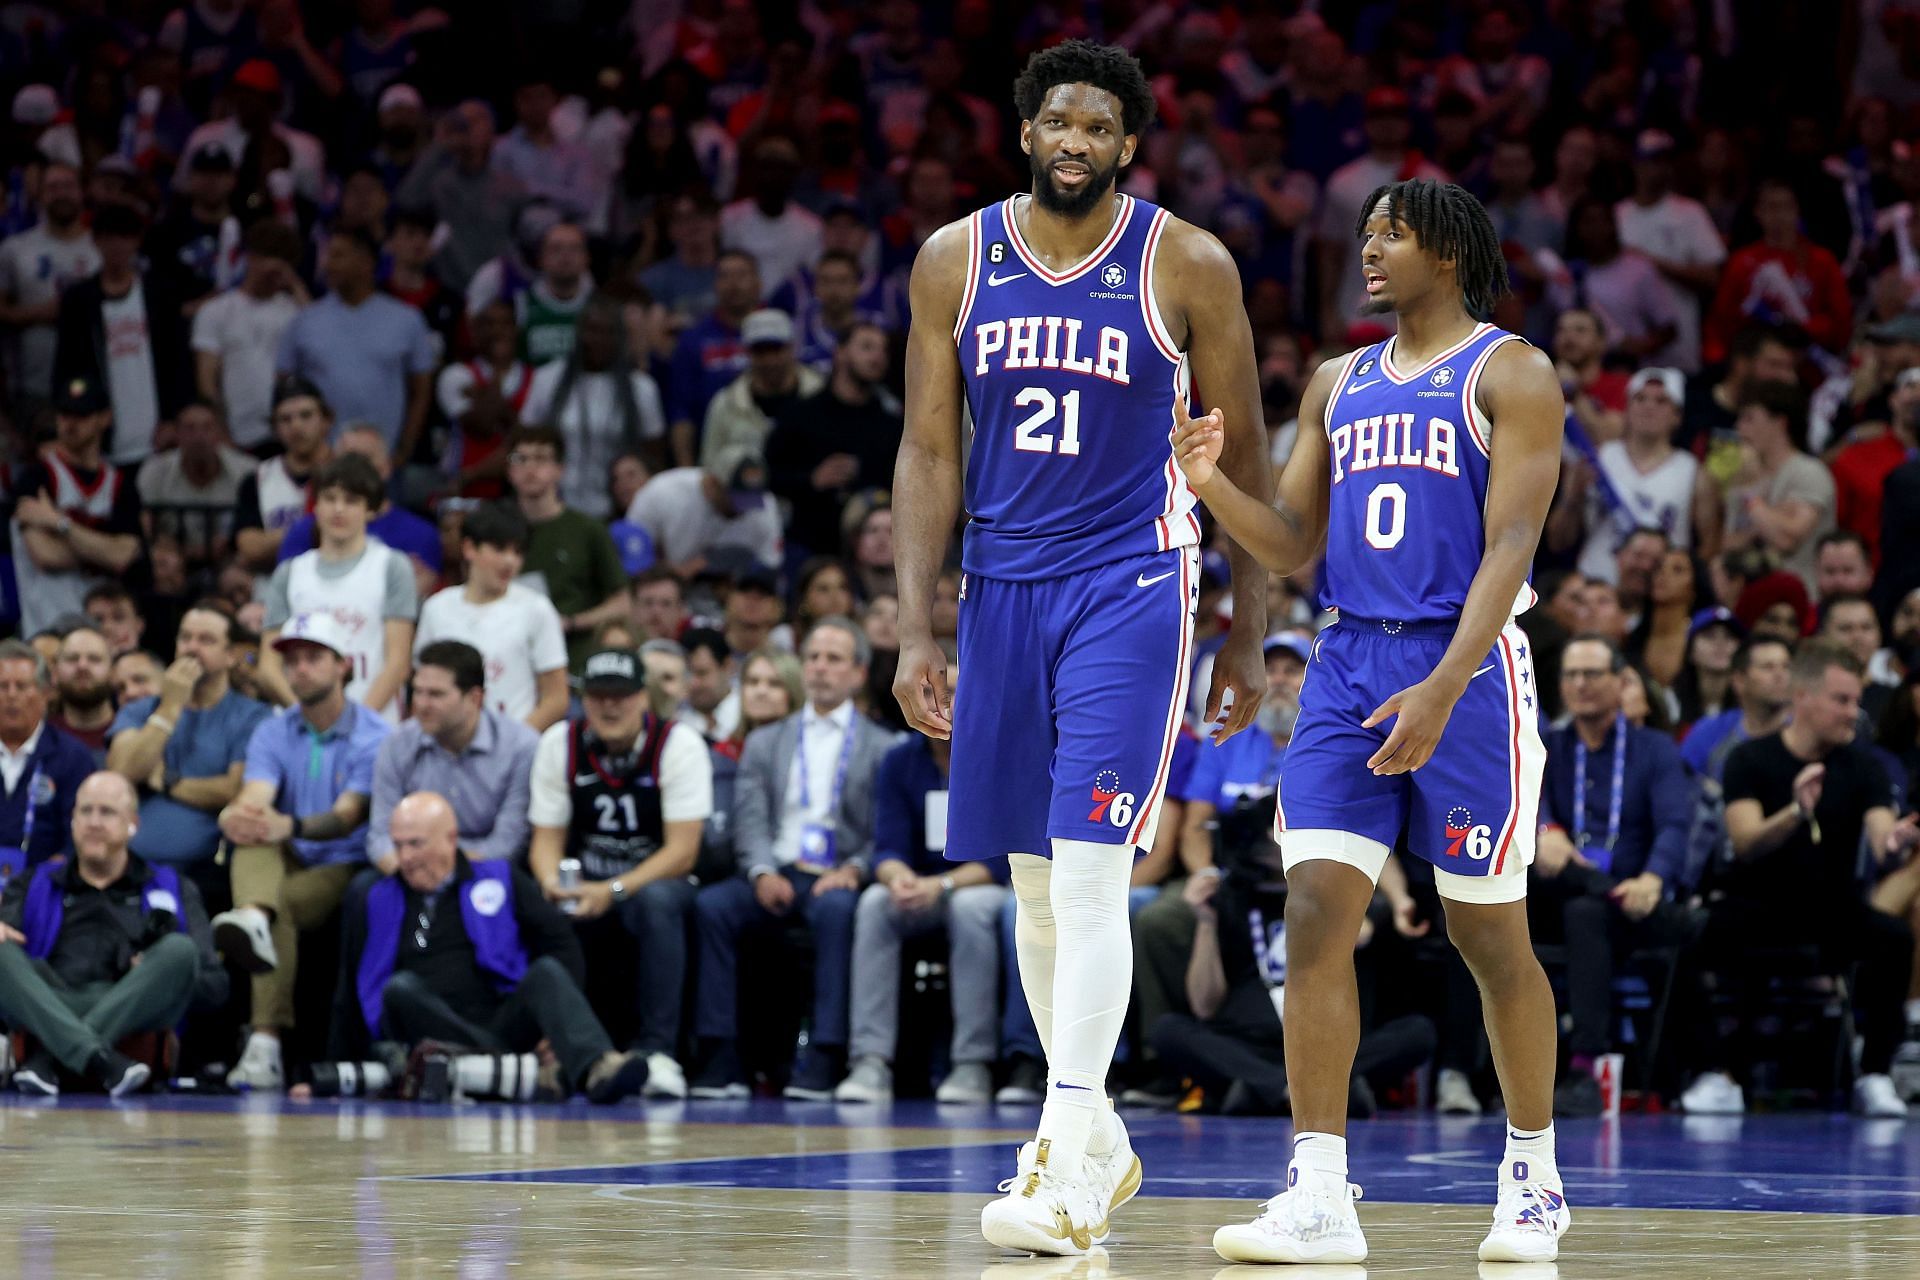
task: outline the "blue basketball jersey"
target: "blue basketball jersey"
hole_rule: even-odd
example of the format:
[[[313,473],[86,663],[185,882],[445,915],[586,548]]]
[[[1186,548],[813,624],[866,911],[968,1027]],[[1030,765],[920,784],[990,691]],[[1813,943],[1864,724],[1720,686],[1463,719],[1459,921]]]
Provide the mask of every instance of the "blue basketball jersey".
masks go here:
[[[1064,273],[1048,270],[1022,240],[1014,214],[1017,196],[974,213],[969,220],[969,267],[955,333],[974,428],[964,491],[970,518],[963,542],[963,567],[970,573],[1011,581],[1052,578],[1200,541],[1194,495],[1173,460],[1170,442],[1175,397],[1187,395],[1186,365],[1161,319],[1152,289],[1155,252],[1170,214],[1150,204],[1119,194],[1112,229],[1098,248]]]
[[[1331,470],[1329,522],[1323,581],[1326,605],[1353,617],[1402,622],[1457,620],[1485,550],[1484,518],[1492,425],[1475,398],[1481,373],[1495,349],[1522,338],[1483,322],[1464,341],[1418,369],[1404,369],[1393,362],[1394,338],[1347,355],[1326,408]],[[1523,587],[1514,612],[1532,606],[1532,588]]]

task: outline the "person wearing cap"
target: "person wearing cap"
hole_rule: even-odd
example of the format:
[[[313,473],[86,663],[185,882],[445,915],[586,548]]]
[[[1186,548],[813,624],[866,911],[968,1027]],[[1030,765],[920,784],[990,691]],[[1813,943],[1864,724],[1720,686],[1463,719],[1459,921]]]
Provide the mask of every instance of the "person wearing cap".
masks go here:
[[[129,850],[140,823],[133,786],[116,774],[103,772],[88,776],[79,786],[71,820],[73,856],[44,862],[31,875],[12,878],[0,899],[0,1014],[10,1029],[30,1036],[36,1048],[13,1075],[14,1089],[27,1096],[58,1097],[61,1073],[86,1077],[115,1099],[141,1089],[152,1068],[119,1052],[123,1039],[139,1032],[166,1032],[179,1022],[197,996],[220,1000],[227,982],[212,949],[206,916],[196,887],[169,867],[149,865]]]
[[[1814,547],[1819,535],[1834,527],[1835,489],[1833,478],[1821,461],[1805,452],[1806,398],[1795,385],[1759,383],[1748,390],[1736,420],[1741,440],[1751,453],[1726,495],[1724,549],[1763,548],[1808,588],[1814,582]]]
[[[135,467],[158,449],[172,445],[173,419],[192,392],[193,363],[187,347],[187,327],[181,320],[183,301],[173,280],[162,270],[141,268],[140,249],[146,228],[141,215],[128,206],[111,205],[95,212],[92,230],[102,260],[98,273],[71,286],[61,297],[54,368],[56,386],[80,379],[98,383],[107,396],[113,421],[109,453],[116,466]]]
[[[216,601],[202,600],[185,611],[176,636],[174,661],[158,677],[152,695],[120,698],[120,708],[107,730],[107,766],[141,789],[140,828],[133,836],[133,850],[150,863],[175,867],[197,884],[204,899],[220,910],[231,904],[227,867],[216,861],[221,835],[216,814],[237,797],[242,783],[246,754],[254,729],[271,714],[268,707],[234,689],[229,675],[239,660],[238,625]]]
[[[852,494],[889,485],[903,430],[900,404],[885,387],[889,364],[888,336],[877,324],[856,320],[833,355],[831,380],[779,419],[766,441],[770,489],[792,506],[789,530],[794,541],[816,554],[834,554],[841,542],[841,516]]]
[[[467,575],[464,583],[438,592],[424,603],[413,641],[416,656],[438,640],[465,640],[479,651],[487,664],[486,705],[500,714],[526,723],[537,734],[566,717],[569,701],[566,642],[558,612],[548,597],[519,583],[529,539],[528,523],[515,507],[489,504],[467,513],[462,524],[460,548]]]
[[[52,392],[60,296],[69,286],[94,274],[100,267],[100,255],[84,220],[80,173],[74,166],[55,162],[42,168],[38,224],[0,241],[0,324],[7,332],[8,383],[17,421],[30,421],[35,409],[44,406]]]
[[[417,651],[412,683],[412,716],[383,742],[375,767],[367,848],[368,860],[383,871],[390,871],[394,846],[387,825],[395,807],[410,793],[429,790],[443,796],[453,809],[463,850],[475,861],[522,859],[528,846],[529,779],[539,735],[524,723],[488,705],[491,693],[487,661],[478,647],[457,639],[440,639]]]
[[[1648,129],[1639,134],[1634,151],[1634,185],[1631,195],[1614,205],[1621,244],[1644,255],[1658,271],[1677,324],[1673,341],[1654,358],[1689,375],[1699,372],[1702,300],[1714,289],[1728,250],[1712,218],[1700,201],[1674,191],[1674,139],[1662,130]]]
[[[1327,340],[1345,345],[1349,329],[1357,323],[1366,297],[1362,273],[1351,266],[1356,249],[1353,210],[1361,208],[1370,192],[1385,184],[1408,179],[1447,180],[1444,174],[1407,146],[1410,134],[1409,99],[1404,90],[1383,84],[1370,89],[1364,99],[1366,153],[1335,170],[1327,181],[1316,234],[1321,286],[1320,331]],[[1392,324],[1392,316],[1369,316],[1369,324]]]
[[[233,444],[257,455],[274,441],[274,402],[276,358],[281,337],[311,298],[296,268],[302,249],[298,234],[276,219],[265,219],[250,226],[243,239],[244,267],[238,283],[202,303],[193,316],[191,341],[197,390],[203,398],[222,409]]]
[[[389,833],[393,866],[383,877],[351,895],[343,910],[341,978],[335,992],[330,1045],[337,1058],[364,1059],[372,1040],[393,1040],[413,1047],[435,1042],[452,1053],[457,1073],[467,1056],[532,1052],[544,1042],[553,1052],[532,1096],[541,1101],[564,1101],[577,1090],[601,1106],[638,1094],[650,1075],[644,1055],[616,1050],[582,993],[583,959],[574,931],[529,875],[506,861],[477,859],[463,846],[453,806],[441,795],[424,790],[410,793],[393,807]]]
[[[288,530],[311,509],[310,481],[316,472],[332,460],[333,411],[318,388],[307,379],[289,376],[278,379],[273,385],[271,414],[275,438],[282,451],[241,482],[237,495],[234,521],[236,549],[243,564],[257,574],[269,573],[277,563]]]
[[[749,735],[740,763],[732,813],[733,842],[742,875],[702,889],[694,911],[700,950],[697,1026],[704,1062],[691,1093],[697,1097],[744,1097],[744,1076],[737,1049],[738,950],[747,931],[770,932],[797,920],[811,931],[815,944],[811,1043],[796,1065],[786,1096],[824,1101],[843,1077],[849,1030],[850,965],[857,894],[867,879],[874,832],[874,781],[893,736],[857,712],[852,699],[866,682],[871,646],[856,622],[840,616],[821,620],[802,642],[806,704],[799,712]]]
[[[674,349],[667,383],[671,457],[677,466],[692,466],[700,456],[700,432],[709,402],[748,367],[748,354],[740,329],[746,317],[760,306],[762,277],[754,256],[740,249],[726,249],[717,256],[714,269],[714,303],[712,312],[681,330]]]
[[[523,574],[547,595],[560,615],[568,646],[570,669],[576,673],[592,647],[592,633],[600,624],[626,618],[630,607],[628,580],[611,536],[603,523],[565,504],[559,484],[567,469],[568,446],[564,435],[550,426],[522,426],[508,442],[508,474],[517,507],[530,528]]]
[[[1569,643],[1563,655],[1559,684],[1572,723],[1548,734],[1537,856],[1529,872],[1529,917],[1537,938],[1563,938],[1568,951],[1568,1003],[1573,1025],[1568,1073],[1555,1092],[1556,1115],[1594,1115],[1600,1111],[1599,1091],[1590,1071],[1595,1060],[1610,1049],[1610,997],[1615,955],[1676,936],[1682,916],[1673,901],[1684,889],[1688,835],[1697,803],[1694,786],[1670,738],[1655,730],[1631,727],[1621,712],[1625,655],[1607,638],[1583,634]]]
[[[1651,527],[1664,531],[1672,545],[1686,550],[1698,540],[1708,546],[1717,538],[1720,515],[1717,489],[1692,455],[1676,449],[1672,442],[1685,400],[1685,376],[1673,368],[1645,368],[1634,374],[1628,385],[1628,403],[1622,439],[1599,444],[1594,455],[1573,466],[1548,522],[1547,537],[1550,547],[1570,548],[1585,529],[1577,564],[1583,575],[1607,581],[1617,581],[1616,552],[1636,528]]]
[[[703,464],[726,451],[743,448],[764,454],[770,432],[796,411],[801,401],[818,393],[827,381],[820,372],[797,361],[793,320],[785,312],[763,307],[749,314],[742,323],[740,336],[748,351],[747,369],[724,388],[708,403],[701,438],[701,457]]]
[[[388,85],[381,91],[377,104],[375,121],[378,140],[369,154],[368,161],[380,173],[383,184],[390,191],[397,188],[419,159],[425,147],[424,103],[419,91],[410,84],[396,82]]]
[[[373,463],[360,454],[344,452],[315,474],[314,489],[318,546],[276,566],[265,593],[264,645],[257,674],[262,686],[280,706],[293,702],[298,694],[282,672],[276,637],[293,619],[316,613],[325,613],[339,631],[352,671],[346,686],[348,693],[391,723],[398,723],[418,610],[417,584],[409,558],[403,553],[368,535],[369,520],[385,499],[386,487]]]
[[[631,1044],[648,1059],[650,1095],[685,1097],[685,1075],[675,1057],[685,992],[688,918],[695,898],[690,879],[706,821],[712,814],[712,765],[705,743],[692,727],[655,716],[648,708],[644,666],[634,650],[608,648],[589,655],[583,670],[583,716],[556,724],[542,734],[531,776],[529,869],[550,899],[568,906],[589,956],[587,993],[605,1024],[632,1029]],[[581,861],[581,884],[562,888],[557,869],[564,856]]]
[[[1725,360],[1734,332],[1750,320],[1793,323],[1806,331],[1814,345],[1833,353],[1845,352],[1851,335],[1853,307],[1845,272],[1833,254],[1802,233],[1800,198],[1785,178],[1767,176],[1757,183],[1752,210],[1761,232],[1760,239],[1735,251],[1726,264],[1706,323],[1702,354],[1708,365]]]
[[[537,367],[521,420],[554,428],[566,441],[566,465],[559,492],[567,506],[603,522],[613,514],[607,481],[616,458],[626,452],[638,452],[657,461],[665,457],[666,419],[659,388],[630,347],[621,304],[609,294],[595,293],[581,308],[565,352]]]
[[[317,202],[323,197],[326,179],[325,150],[316,137],[279,121],[284,95],[284,80],[273,62],[257,56],[240,63],[227,80],[225,96],[233,107],[233,114],[202,125],[190,135],[181,154],[192,156],[210,144],[227,152],[237,169],[246,171],[250,160],[255,167],[260,163],[255,154],[269,136],[285,148],[295,189],[306,200]],[[175,190],[186,191],[190,175],[186,164],[176,168],[173,183]]]
[[[1887,404],[1887,430],[1873,435],[1865,435],[1845,445],[1829,463],[1836,490],[1835,523],[1863,539],[1872,564],[1880,562],[1883,500],[1889,476],[1920,452],[1920,369],[1920,365],[1900,370],[1895,376]],[[1920,317],[1914,317],[1912,322],[1920,325]]]
[[[394,457],[403,465],[411,461],[431,402],[432,378],[436,365],[430,333],[420,312],[377,289],[376,268],[381,248],[365,232],[338,228],[328,239],[321,268],[329,292],[302,311],[283,336],[277,358],[278,371],[308,378],[321,389],[332,408],[346,420],[371,422],[384,432]]]
[[[276,1091],[285,1086],[280,1038],[295,1025],[294,993],[300,931],[320,925],[334,913],[353,878],[366,864],[366,828],[379,749],[391,730],[386,720],[347,696],[354,645],[330,611],[294,613],[271,640],[295,703],[261,722],[248,742],[241,791],[218,815],[221,831],[231,845],[232,908],[213,919],[215,941],[225,956],[253,973],[252,1030],[240,1062],[227,1077],[229,1084]]]
[[[237,180],[234,160],[223,148],[209,144],[190,154],[185,161],[189,174],[185,192],[175,195],[166,214],[147,236],[146,253],[151,261],[176,275],[178,293],[191,305],[237,283],[241,273],[241,227],[232,210]]]
[[[782,559],[781,521],[768,491],[767,463],[756,447],[740,445],[712,454],[702,466],[673,468],[656,475],[636,496],[626,516],[653,536],[659,562],[689,581],[705,569],[710,558],[721,552],[747,558],[766,569],[777,569]]]
[[[1675,724],[1681,727],[1681,737],[1691,739],[1687,729],[1722,714],[1738,699],[1733,682],[1734,662],[1746,633],[1731,610],[1718,604],[1694,611],[1689,622],[1684,666],[1669,687],[1676,709]]]
[[[19,635],[36,635],[62,614],[80,611],[89,588],[109,577],[124,574],[140,558],[143,529],[139,496],[133,475],[103,458],[103,442],[113,416],[106,394],[97,382],[77,376],[58,387],[54,403],[56,431],[54,444],[33,460],[9,468],[8,487],[16,496],[10,529],[20,608]]]

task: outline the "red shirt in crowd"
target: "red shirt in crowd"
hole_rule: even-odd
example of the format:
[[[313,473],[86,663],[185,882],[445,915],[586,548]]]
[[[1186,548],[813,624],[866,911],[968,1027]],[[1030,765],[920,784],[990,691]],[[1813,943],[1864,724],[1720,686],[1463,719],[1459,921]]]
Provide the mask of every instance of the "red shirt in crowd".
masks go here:
[[[1912,451],[1897,435],[1890,430],[1876,438],[1853,443],[1841,450],[1830,465],[1836,489],[1836,522],[1840,527],[1857,533],[1868,545],[1875,568],[1879,566],[1882,498],[1887,476],[1911,457]]]
[[[1844,351],[1852,328],[1852,304],[1845,276],[1834,254],[1803,236],[1792,248],[1783,250],[1759,241],[1736,251],[1726,264],[1703,337],[1703,359],[1708,365],[1724,362],[1734,333],[1752,319],[1800,323],[1815,345],[1834,352]],[[1767,295],[1766,283],[1758,278],[1770,265],[1783,272],[1806,315],[1802,320]]]

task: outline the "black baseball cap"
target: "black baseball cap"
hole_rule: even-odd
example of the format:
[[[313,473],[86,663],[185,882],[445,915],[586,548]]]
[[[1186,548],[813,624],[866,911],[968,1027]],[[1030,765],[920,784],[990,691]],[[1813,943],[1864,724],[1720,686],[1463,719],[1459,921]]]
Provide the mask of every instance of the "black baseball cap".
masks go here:
[[[108,411],[111,404],[104,389],[96,380],[84,377],[74,377],[59,387],[54,398],[55,413],[71,417],[85,417]]]
[[[629,695],[643,691],[645,687],[644,670],[638,655],[632,649],[608,648],[597,651],[588,657],[583,669],[582,688],[586,694]]]

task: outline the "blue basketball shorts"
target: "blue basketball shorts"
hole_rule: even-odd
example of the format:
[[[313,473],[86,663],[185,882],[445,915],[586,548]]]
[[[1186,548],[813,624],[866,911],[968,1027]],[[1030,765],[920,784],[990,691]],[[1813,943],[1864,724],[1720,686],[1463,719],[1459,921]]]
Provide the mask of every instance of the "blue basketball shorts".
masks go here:
[[[1199,573],[1195,549],[1180,548],[1133,557],[1087,571],[1039,581],[1011,581],[966,574],[960,596],[946,857],[967,860],[1021,853],[1050,857],[1053,838],[1152,847],[1186,699]]]
[[[1366,764],[1386,739],[1395,719],[1368,729],[1361,725],[1388,697],[1427,678],[1445,655],[1455,624],[1405,624],[1344,618],[1322,632],[1314,645],[1301,695],[1301,712],[1283,763],[1276,814],[1276,836],[1288,868],[1308,859],[1329,859],[1357,867],[1375,881],[1404,828],[1410,853],[1432,864],[1442,897],[1469,903],[1509,902],[1523,898],[1536,841],[1540,785],[1545,762],[1529,639],[1510,622],[1474,674],[1453,711],[1431,760],[1411,774],[1375,776]]]

